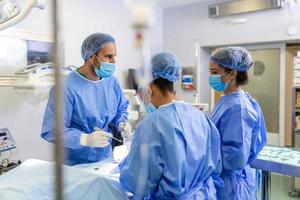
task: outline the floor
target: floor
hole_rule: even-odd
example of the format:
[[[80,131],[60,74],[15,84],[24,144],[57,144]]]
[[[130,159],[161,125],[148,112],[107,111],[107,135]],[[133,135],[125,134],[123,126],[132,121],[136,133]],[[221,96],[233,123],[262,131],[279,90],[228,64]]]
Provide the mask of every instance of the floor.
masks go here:
[[[299,197],[291,198],[288,194],[291,187],[291,178],[287,176],[283,176],[274,174],[272,174],[271,181],[271,196],[270,200],[300,200],[300,195]],[[259,197],[258,200],[261,200],[260,195],[259,193]]]

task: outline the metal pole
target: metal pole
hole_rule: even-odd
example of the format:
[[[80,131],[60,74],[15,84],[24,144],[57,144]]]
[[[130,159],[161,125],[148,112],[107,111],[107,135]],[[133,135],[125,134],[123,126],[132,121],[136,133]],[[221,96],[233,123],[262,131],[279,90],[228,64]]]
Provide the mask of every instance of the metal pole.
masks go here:
[[[195,44],[195,69],[194,78],[193,76],[194,80],[193,81],[195,85],[194,84],[195,89],[194,98],[194,103],[197,104],[199,100],[199,95],[198,91],[200,90],[199,87],[200,87],[199,85],[200,81],[199,79],[200,75],[199,62],[199,50],[198,39],[196,39],[194,40]]]
[[[55,182],[56,200],[63,200],[63,175],[62,166],[63,160],[62,137],[61,125],[62,121],[62,103],[62,99],[61,82],[60,73],[59,50],[59,23],[58,18],[59,20],[59,15],[58,0],[52,0],[53,6],[53,23],[54,41],[54,45],[53,60],[54,64],[55,82],[55,87],[54,85],[55,94],[54,92],[55,98],[55,147],[54,151],[55,159]]]
[[[270,200],[271,182],[271,173],[267,171],[262,170],[262,192],[261,194],[262,200]]]

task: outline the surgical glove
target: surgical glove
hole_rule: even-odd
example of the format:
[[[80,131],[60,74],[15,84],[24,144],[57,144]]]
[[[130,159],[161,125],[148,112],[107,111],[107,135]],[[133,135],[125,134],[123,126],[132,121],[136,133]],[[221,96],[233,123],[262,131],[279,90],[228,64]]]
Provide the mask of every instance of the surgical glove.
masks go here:
[[[106,132],[102,130],[95,130],[95,131],[89,134],[81,134],[80,140],[80,144],[83,146],[98,147],[105,147],[109,145],[110,145],[110,138],[113,137],[111,133]]]
[[[119,124],[119,128],[121,132],[121,136],[126,139],[128,140],[131,139],[132,135],[132,128],[130,124],[125,122],[120,122]]]
[[[128,155],[129,151],[127,147],[128,146],[122,145],[121,146],[117,146],[114,148],[113,155],[114,162],[120,163],[118,162],[120,162]]]

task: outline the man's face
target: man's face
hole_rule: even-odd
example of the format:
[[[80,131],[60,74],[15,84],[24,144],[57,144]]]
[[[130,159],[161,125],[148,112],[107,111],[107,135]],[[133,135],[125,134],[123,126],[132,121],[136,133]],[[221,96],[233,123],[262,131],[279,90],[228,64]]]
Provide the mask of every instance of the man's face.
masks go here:
[[[116,52],[116,45],[113,43],[108,43],[103,46],[103,48],[99,51],[98,51],[97,55],[98,59],[96,58],[95,57],[95,61],[98,61],[99,63],[99,59],[102,63],[103,62],[115,63],[115,58],[117,53]]]

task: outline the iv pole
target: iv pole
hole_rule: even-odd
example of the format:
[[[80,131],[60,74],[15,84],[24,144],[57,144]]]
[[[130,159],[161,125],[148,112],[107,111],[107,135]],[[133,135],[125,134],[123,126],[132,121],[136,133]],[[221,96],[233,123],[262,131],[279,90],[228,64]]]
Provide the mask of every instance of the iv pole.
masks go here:
[[[54,84],[55,98],[55,146],[54,150],[55,160],[55,193],[56,191],[55,200],[63,200],[63,170],[62,165],[63,161],[62,136],[61,124],[62,120],[62,99],[61,78],[60,69],[59,48],[59,44],[60,39],[59,34],[59,9],[58,0],[52,0],[53,8],[53,19],[54,45],[54,60],[53,58],[54,63],[55,85]]]
[[[194,103],[197,104],[198,104],[199,99],[198,94],[199,81],[198,80],[200,76],[199,75],[199,52],[198,39],[196,39],[194,40],[195,44],[195,76],[194,80],[195,80],[196,87],[194,95]]]

